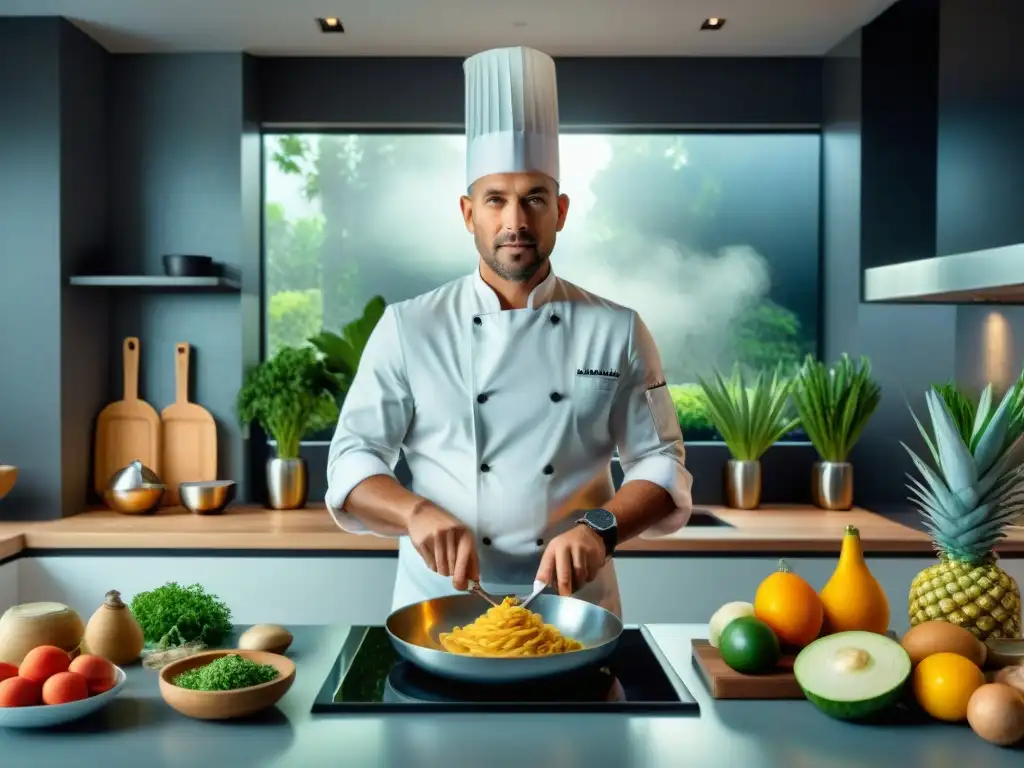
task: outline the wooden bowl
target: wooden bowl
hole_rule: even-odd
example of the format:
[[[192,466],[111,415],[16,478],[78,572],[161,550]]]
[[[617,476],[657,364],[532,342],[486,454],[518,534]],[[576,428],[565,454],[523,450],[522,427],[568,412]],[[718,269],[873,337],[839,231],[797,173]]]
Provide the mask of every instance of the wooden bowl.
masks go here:
[[[205,720],[223,720],[248,716],[273,706],[285,695],[294,682],[296,671],[294,662],[284,656],[267,652],[236,649],[225,649],[199,653],[171,663],[161,669],[159,677],[159,690],[165,702],[178,712],[189,717]],[[280,676],[275,680],[246,688],[228,691],[199,691],[178,687],[172,682],[175,677],[186,671],[202,666],[228,654],[236,654],[260,664],[267,664],[276,668]]]
[[[74,610],[63,604],[54,602],[37,602],[12,606],[0,618],[0,661],[19,666],[26,654],[35,647],[42,645],[54,645],[72,654],[78,649],[84,636],[85,626],[80,616]]]

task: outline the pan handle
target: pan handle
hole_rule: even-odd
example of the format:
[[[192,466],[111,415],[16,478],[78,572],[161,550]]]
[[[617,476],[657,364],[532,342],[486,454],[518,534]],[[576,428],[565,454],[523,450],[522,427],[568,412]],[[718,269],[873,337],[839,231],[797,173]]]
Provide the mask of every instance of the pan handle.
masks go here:
[[[176,374],[176,403],[185,405],[188,401],[190,352],[190,345],[186,342],[180,342],[176,344],[175,366]]]
[[[138,400],[139,366],[140,358],[139,339],[135,337],[126,337],[123,343],[123,352],[124,400],[129,401]]]

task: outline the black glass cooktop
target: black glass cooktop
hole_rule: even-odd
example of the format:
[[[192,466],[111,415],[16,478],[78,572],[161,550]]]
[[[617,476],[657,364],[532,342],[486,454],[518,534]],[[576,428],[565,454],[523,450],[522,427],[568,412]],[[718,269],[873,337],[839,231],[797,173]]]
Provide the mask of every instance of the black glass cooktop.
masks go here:
[[[612,654],[597,666],[546,679],[512,684],[468,684],[437,677],[402,659],[393,648],[384,627],[354,627],[313,704],[313,713],[365,713],[420,710],[461,712],[498,711],[620,712],[642,714],[699,714],[698,704],[655,647],[648,643],[646,633],[638,628],[625,628]]]

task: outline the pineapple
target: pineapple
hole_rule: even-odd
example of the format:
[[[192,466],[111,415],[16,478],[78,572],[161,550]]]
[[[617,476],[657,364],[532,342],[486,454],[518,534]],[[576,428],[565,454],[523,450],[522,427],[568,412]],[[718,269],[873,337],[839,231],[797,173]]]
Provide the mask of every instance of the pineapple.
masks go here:
[[[955,418],[943,395],[950,396],[949,390],[932,389],[926,396],[935,442],[914,414],[914,419],[932,455],[935,470],[903,443],[924,481],[911,477],[908,487],[938,550],[939,562],[915,576],[909,592],[909,618],[911,627],[929,620],[942,620],[965,627],[980,639],[1021,637],[1021,607],[1019,586],[1013,578],[998,567],[994,545],[1005,536],[1004,530],[1024,509],[1024,445],[1020,417],[1020,384],[1012,388],[993,411],[992,385],[985,388],[974,411],[973,425],[965,425],[962,410]]]

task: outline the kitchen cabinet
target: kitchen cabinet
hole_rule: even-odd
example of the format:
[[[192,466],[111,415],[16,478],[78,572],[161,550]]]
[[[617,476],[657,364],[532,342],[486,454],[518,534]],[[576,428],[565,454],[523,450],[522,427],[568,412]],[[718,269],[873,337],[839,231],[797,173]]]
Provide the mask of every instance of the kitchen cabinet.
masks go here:
[[[69,556],[27,557],[19,560],[18,601],[56,600],[68,604],[84,616],[91,615],[109,589],[119,589],[126,597],[172,580],[184,584],[199,583],[222,598],[232,609],[235,621],[242,624],[265,622],[288,624],[381,624],[388,614],[397,561],[394,557],[358,556],[292,558],[278,557],[121,557]],[[672,623],[705,622],[720,605],[731,600],[751,600],[760,581],[777,567],[778,555],[748,557],[624,557],[616,560],[626,623]],[[868,557],[868,564],[885,589],[892,604],[892,627],[900,632],[907,628],[906,601],[910,581],[923,567],[934,562],[930,557]],[[835,557],[790,557],[786,562],[818,589],[824,585],[836,565]],[[1020,582],[1024,584],[1024,559],[1003,559],[1002,566]]]

